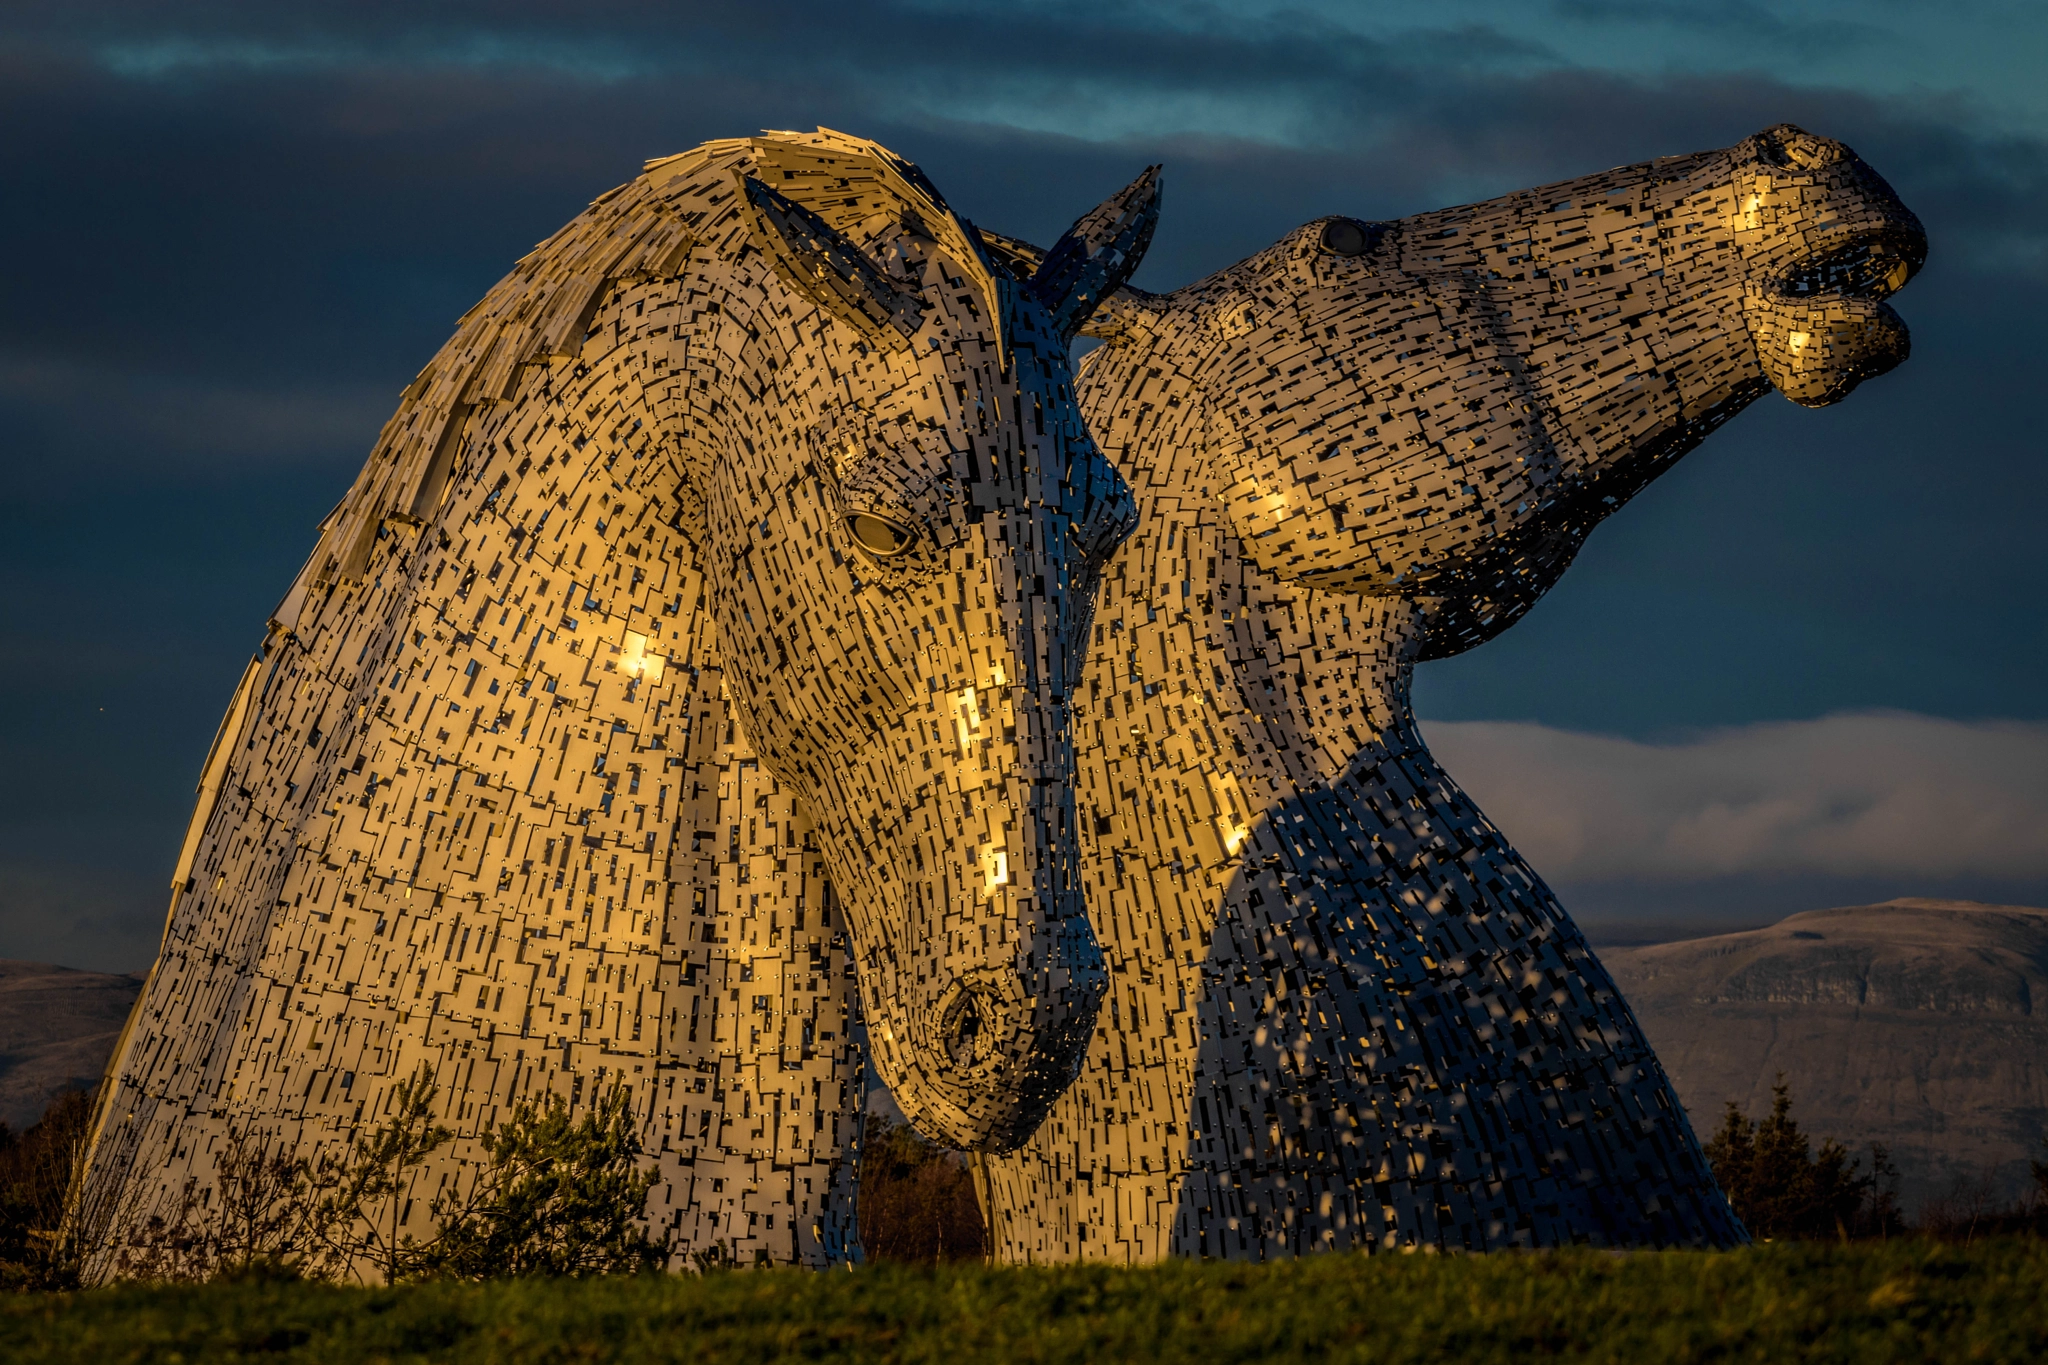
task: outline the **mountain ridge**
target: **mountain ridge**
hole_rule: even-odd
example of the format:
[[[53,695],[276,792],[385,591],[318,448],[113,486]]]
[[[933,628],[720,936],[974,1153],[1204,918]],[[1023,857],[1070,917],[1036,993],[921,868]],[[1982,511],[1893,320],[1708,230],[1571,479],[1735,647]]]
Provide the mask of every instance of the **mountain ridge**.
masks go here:
[[[39,1119],[52,1098],[66,1090],[98,1084],[145,975],[88,972],[40,962],[0,959],[0,1121],[19,1132]]]
[[[2029,1184],[2028,1159],[2043,1156],[2039,1141],[2048,1134],[2048,908],[1901,897],[1887,903],[1800,912],[1762,929],[1599,952],[1656,1050],[1702,1138],[1709,1136],[1729,1100],[1753,1118],[1769,1111],[1772,1082],[1782,1070],[1790,1086],[1794,1117],[1814,1139],[1831,1136],[1860,1151],[1873,1141],[1887,1145],[1901,1172],[1901,1199],[1909,1209],[1946,1193],[1960,1181],[1986,1179],[2007,1198]]]

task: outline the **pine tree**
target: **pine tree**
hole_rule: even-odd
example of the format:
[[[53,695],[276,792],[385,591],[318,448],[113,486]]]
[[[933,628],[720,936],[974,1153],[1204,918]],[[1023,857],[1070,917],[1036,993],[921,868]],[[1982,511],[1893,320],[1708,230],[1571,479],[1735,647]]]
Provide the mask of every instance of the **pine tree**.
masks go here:
[[[656,1177],[637,1168],[641,1150],[625,1085],[616,1083],[577,1120],[559,1095],[525,1100],[484,1144],[490,1163],[465,1198],[452,1193],[435,1204],[445,1231],[421,1261],[421,1273],[471,1279],[524,1275],[573,1276],[656,1270],[667,1262],[667,1244],[650,1241],[642,1224],[647,1195]]]
[[[1891,1185],[1897,1175],[1884,1148],[1873,1145],[1871,1173],[1863,1174],[1860,1160],[1833,1138],[1823,1140],[1817,1153],[1791,1114],[1791,1098],[1782,1072],[1774,1084],[1771,1114],[1753,1124],[1733,1101],[1728,1102],[1722,1125],[1705,1148],[1717,1180],[1753,1236],[1763,1239],[1809,1239],[1895,1229],[1898,1219]]]
[[[430,1154],[455,1136],[450,1129],[435,1122],[432,1109],[438,1093],[429,1066],[422,1064],[413,1076],[394,1087],[389,1118],[366,1136],[356,1136],[345,1159],[319,1163],[312,1178],[324,1193],[317,1215],[332,1256],[344,1267],[365,1261],[379,1269],[389,1285],[416,1273],[429,1252],[409,1231],[412,1178]]]

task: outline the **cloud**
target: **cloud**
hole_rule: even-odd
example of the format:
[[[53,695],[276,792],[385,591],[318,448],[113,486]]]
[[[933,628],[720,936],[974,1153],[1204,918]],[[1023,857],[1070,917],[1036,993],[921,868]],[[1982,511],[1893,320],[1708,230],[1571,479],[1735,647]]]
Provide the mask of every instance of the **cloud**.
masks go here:
[[[1426,722],[1431,751],[1542,875],[1556,882],[1680,882],[1745,876],[1914,877],[1931,881],[1968,877],[2016,881],[2048,879],[2048,724],[2001,721],[1964,722],[1902,712],[1867,712],[1710,730],[1679,742],[1653,743],[1524,723]]]
[[[93,467],[98,478],[176,467],[225,473],[254,464],[355,465],[398,401],[394,389],[366,384],[257,383],[231,375],[163,375],[56,359],[36,359],[0,354],[0,409],[16,427],[61,433],[66,444],[99,452]]]
[[[114,38],[0,35],[0,121],[22,134],[0,151],[0,175],[33,211],[0,223],[0,259],[36,265],[0,274],[0,304],[18,323],[7,349],[156,373],[213,365],[301,390],[333,381],[400,385],[512,259],[650,156],[755,128],[827,122],[879,137],[921,161],[969,215],[1023,233],[1049,234],[1148,160],[1167,160],[1169,208],[1145,286],[1171,288],[1232,262],[1322,212],[1393,216],[1679,151],[1726,144],[1784,118],[1856,143],[1928,219],[1939,263],[2048,279],[2048,140],[1980,129],[1961,105],[1930,98],[1904,102],[1742,73],[1654,75],[1572,67],[1477,26],[1367,38],[1319,21],[1220,15],[1207,25],[1151,23],[1142,12],[1108,9],[1064,26],[1061,44],[1016,43],[1008,25],[981,11],[928,17],[875,8],[876,23],[845,23],[819,5],[785,5],[783,32],[836,31],[834,43],[796,45],[716,10],[694,26],[617,6],[599,10],[572,44],[559,9],[509,6],[483,15],[367,7],[326,24],[220,6],[138,11]],[[638,64],[627,69],[589,54],[624,47]],[[917,23],[918,43],[892,38],[894,21]],[[162,60],[129,59],[153,43]]]
[[[78,867],[46,857],[18,856],[12,848],[0,849],[0,957],[51,962],[88,970],[124,972],[147,968],[160,946],[163,916],[170,901],[167,870],[94,864],[93,876],[80,876]],[[176,855],[175,844],[161,865],[167,869]]]
[[[1690,37],[1727,40],[1754,49],[1763,44],[1808,59],[1838,56],[1842,51],[1881,43],[1892,35],[1884,26],[1831,15],[1824,19],[1795,19],[1748,0],[1720,0],[1710,7],[1678,0],[1557,0],[1552,8],[1559,18],[1605,27],[1619,25],[1673,29]]]
[[[1171,290],[1242,258],[1321,213],[1391,217],[1662,155],[1727,144],[1783,118],[1850,141],[1928,221],[1935,255],[1901,305],[1916,329],[1915,361],[1825,414],[1762,404],[1600,532],[1554,596],[1502,642],[1422,671],[1445,712],[1635,729],[1871,704],[2035,713],[2048,636],[2030,604],[2048,587],[2031,511],[2046,497],[2031,370],[2048,276],[2048,123],[1996,125],[1978,101],[1869,41],[1863,65],[1807,62],[1811,32],[1763,31],[1750,13],[1713,36],[1672,5],[1564,22],[1555,7],[1459,2],[1401,12],[1322,0],[1174,5],[1085,0],[993,7],[960,0],[709,0],[705,3],[333,0],[286,6],[238,0],[17,0],[0,23],[0,172],[18,211],[0,217],[0,424],[14,453],[0,562],[16,607],[0,745],[14,770],[39,774],[0,815],[0,855],[35,801],[103,821],[118,790],[141,817],[182,829],[195,759],[256,631],[409,378],[513,260],[650,157],[759,128],[827,124],[875,138],[920,162],[966,215],[1043,241],[1149,161],[1167,162],[1167,209],[1139,285]],[[1548,875],[1671,877],[1743,847],[1763,866],[1813,866],[1905,797],[1895,792],[1858,823],[1825,805],[1782,808],[1807,841],[1789,854],[1761,797],[1726,796],[1722,828],[1671,816],[1635,863],[1594,856],[1584,831],[1646,816],[1627,801],[1573,835],[1543,803],[1518,808],[1509,745],[1453,762]],[[54,871],[15,877],[0,914],[27,954],[35,934],[92,912]],[[92,671],[89,720],[47,679],[47,658],[100,649],[115,635],[121,664]],[[1650,775],[1724,741],[1647,748],[1551,730],[1561,753],[1613,742]],[[90,854],[21,843],[82,886],[130,836],[109,834]],[[162,913],[155,881],[105,900],[145,928]],[[134,728],[79,752],[102,703]]]

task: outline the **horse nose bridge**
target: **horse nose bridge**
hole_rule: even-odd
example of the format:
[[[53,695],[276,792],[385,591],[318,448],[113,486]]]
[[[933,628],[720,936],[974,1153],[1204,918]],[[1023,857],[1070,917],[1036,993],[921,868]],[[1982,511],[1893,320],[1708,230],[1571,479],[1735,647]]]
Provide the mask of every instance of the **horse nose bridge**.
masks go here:
[[[989,685],[1016,684],[1031,692],[1061,675],[1053,666],[1063,654],[1074,620],[1083,613],[1102,554],[1088,543],[1098,529],[1070,517],[1060,506],[1029,502],[984,518],[979,527],[980,551],[993,597],[983,610],[970,614],[969,631],[977,638],[969,645],[984,655],[973,671]]]
[[[1035,1125],[1048,1075],[1070,1080],[1102,978],[1101,956],[1082,902],[1071,783],[1073,766],[1058,708],[1043,693],[1014,685],[935,695],[921,731],[933,741],[918,782],[923,824],[941,837],[894,853],[901,885],[920,884],[905,900],[897,928],[915,979],[874,1001],[875,1017],[888,1022],[891,1042],[908,1050],[878,1059],[905,1109],[934,1118],[963,1145],[1008,1144]]]

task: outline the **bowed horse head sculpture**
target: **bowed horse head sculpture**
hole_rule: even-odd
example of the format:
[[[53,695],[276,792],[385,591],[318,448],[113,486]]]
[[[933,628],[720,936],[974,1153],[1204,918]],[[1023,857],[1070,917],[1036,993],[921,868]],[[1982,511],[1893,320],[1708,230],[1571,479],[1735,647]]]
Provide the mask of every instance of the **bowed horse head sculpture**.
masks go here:
[[[898,164],[877,173],[897,194],[880,228],[841,219],[859,241],[756,177],[743,180],[753,231],[780,287],[722,310],[691,342],[691,370],[724,399],[686,439],[713,575],[713,613],[747,735],[767,768],[792,785],[819,828],[837,895],[846,908],[876,1068],[906,1114],[954,1146],[1007,1150],[1023,1140],[1078,1069],[1104,980],[1077,876],[1068,704],[1083,659],[1099,567],[1136,519],[1128,489],[1088,436],[1075,401],[1067,348],[1094,306],[1136,268],[1157,217],[1156,179],[1149,173],[1076,224],[1036,271],[1017,277],[980,247],[976,233]]]
[[[1509,626],[1557,580],[1594,525],[1771,387],[1804,404],[1832,403],[1906,356],[1906,330],[1885,301],[1923,262],[1925,234],[1883,181],[1843,145],[1780,125],[1731,148],[1659,160],[1389,223],[1322,218],[1217,275],[1166,295],[1120,292],[1088,328],[1108,343],[1082,362],[1079,389],[1091,429],[1137,490],[1140,525],[1104,571],[1077,784],[1092,915],[1117,987],[1082,1076],[1026,1148],[988,1164],[999,1258],[1291,1255],[1326,1247],[1730,1244],[1743,1238],[1648,1043],[1563,907],[1428,753],[1409,706],[1413,664],[1473,647]]]
[[[861,1061],[849,1037],[848,953],[882,1077],[923,1128],[959,1147],[1014,1148],[1077,1071],[1105,978],[1080,894],[1068,716],[1099,568],[1135,519],[1131,494],[1082,427],[1068,357],[1074,331],[1139,262],[1156,217],[1150,173],[1077,223],[1039,270],[995,259],[916,168],[874,144],[825,130],[705,143],[601,197],[495,285],[411,386],[285,599],[221,726],[178,866],[163,949],[111,1066],[77,1224],[117,1250],[215,1176],[216,1142],[255,1131],[305,1156],[351,1140],[419,1067],[431,1071],[458,1140],[435,1159],[452,1179],[512,1103],[622,1080],[672,1179],[649,1210],[687,1244],[774,1229],[775,1256],[816,1262],[845,1254]]]

